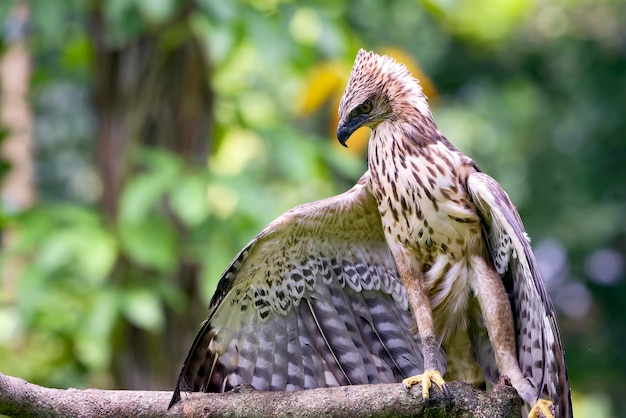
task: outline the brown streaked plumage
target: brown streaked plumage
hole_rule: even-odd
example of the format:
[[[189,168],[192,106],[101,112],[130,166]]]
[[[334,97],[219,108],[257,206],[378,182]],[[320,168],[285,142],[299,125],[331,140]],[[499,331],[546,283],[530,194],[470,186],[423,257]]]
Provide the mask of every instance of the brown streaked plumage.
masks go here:
[[[361,50],[357,56],[350,78],[339,108],[338,138],[343,145],[352,132],[363,125],[372,129],[369,147],[369,187],[377,203],[386,240],[397,265],[400,278],[406,287],[421,339],[425,369],[423,374],[403,381],[407,387],[422,381],[423,393],[427,398],[431,381],[443,387],[444,382],[436,365],[436,354],[441,344],[446,348],[448,355],[447,379],[457,379],[477,383],[483,380],[494,383],[499,375],[506,375],[535,415],[537,406],[548,415],[546,398],[553,400],[554,417],[572,417],[569,385],[565,361],[555,314],[518,213],[499,184],[480,170],[475,162],[461,153],[438,131],[419,85],[404,66],[389,58]]]
[[[294,390],[353,384],[397,382],[424,369],[419,339],[409,307],[407,292],[398,277],[396,266],[385,241],[375,201],[367,189],[368,172],[351,190],[340,195],[294,208],[276,219],[242,250],[223,274],[209,309],[209,317],[201,326],[183,365],[170,406],[179,400],[181,391],[223,392],[243,383],[249,383],[259,390]],[[436,360],[441,368],[446,367],[445,353],[438,351]]]
[[[534,405],[538,398],[554,400],[554,417],[571,417],[571,404],[565,363],[555,314],[518,214],[499,184],[483,173],[471,159],[457,151],[437,129],[421,89],[405,67],[388,58],[360,50],[339,108],[338,138],[344,146],[351,133],[362,125],[372,128],[369,150],[369,169],[352,189],[338,196],[294,208],[271,223],[243,249],[223,274],[209,309],[209,315],[192,344],[180,374],[170,407],[180,399],[180,391],[224,391],[246,382],[261,390],[292,390],[361,383],[416,381],[410,377],[420,374],[425,397],[432,381],[445,388],[442,375],[449,380],[458,379],[480,385],[506,374],[527,404]]]

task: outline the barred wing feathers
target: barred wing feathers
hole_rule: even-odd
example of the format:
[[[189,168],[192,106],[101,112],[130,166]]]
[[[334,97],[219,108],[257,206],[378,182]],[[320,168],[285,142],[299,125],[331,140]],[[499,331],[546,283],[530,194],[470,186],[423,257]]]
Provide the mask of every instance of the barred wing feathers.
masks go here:
[[[180,391],[222,392],[244,383],[249,383],[259,390],[294,390],[352,384],[395,382],[423,371],[422,353],[406,291],[398,276],[395,263],[386,244],[376,204],[366,187],[367,172],[352,189],[340,195],[294,208],[276,219],[242,250],[224,273],[211,303],[209,317],[202,325],[184,363],[171,404],[180,400]],[[439,361],[445,371],[445,356],[442,351]]]
[[[477,206],[485,225],[485,232],[494,266],[503,279],[511,298],[516,331],[518,358],[522,372],[534,385],[540,397],[552,399],[555,409],[555,417],[572,417],[570,390],[563,349],[554,309],[548,294],[537,262],[517,211],[504,191],[497,182],[486,174],[478,172],[470,175],[467,184],[473,200]]]

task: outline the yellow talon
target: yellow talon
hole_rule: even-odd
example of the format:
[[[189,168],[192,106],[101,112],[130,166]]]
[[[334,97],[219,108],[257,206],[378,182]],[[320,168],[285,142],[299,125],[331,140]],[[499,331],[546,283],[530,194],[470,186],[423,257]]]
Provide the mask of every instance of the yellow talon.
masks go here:
[[[555,418],[552,412],[552,408],[553,403],[551,401],[543,399],[539,399],[532,407],[528,415],[528,418],[542,418],[540,417],[549,418]]]
[[[432,381],[434,383],[439,387],[441,391],[447,395],[449,393],[444,379],[442,377],[441,373],[437,370],[425,370],[423,374],[412,376],[407,378],[403,380],[403,386],[407,391],[414,385],[421,382],[422,384],[422,395],[424,399],[429,398],[429,393]]]

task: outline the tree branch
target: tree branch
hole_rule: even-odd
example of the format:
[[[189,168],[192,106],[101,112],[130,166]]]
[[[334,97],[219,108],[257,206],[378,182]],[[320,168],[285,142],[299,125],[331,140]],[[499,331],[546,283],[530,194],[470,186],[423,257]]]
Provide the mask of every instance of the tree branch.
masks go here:
[[[0,373],[0,413],[13,416],[50,417],[78,416],[116,417],[124,416],[143,417],[274,417],[300,416],[319,417],[406,417],[521,417],[521,402],[514,389],[503,384],[496,385],[490,393],[486,393],[467,384],[459,382],[449,382],[450,398],[445,397],[435,386],[431,391],[431,398],[426,402],[422,399],[420,390],[404,391],[401,384],[391,384],[348,386],[293,392],[259,392],[248,386],[241,387],[232,392],[221,394],[193,393],[183,395],[183,399],[171,409],[166,410],[172,393],[163,391],[145,391],[54,389],[38,386],[17,378],[6,376]]]

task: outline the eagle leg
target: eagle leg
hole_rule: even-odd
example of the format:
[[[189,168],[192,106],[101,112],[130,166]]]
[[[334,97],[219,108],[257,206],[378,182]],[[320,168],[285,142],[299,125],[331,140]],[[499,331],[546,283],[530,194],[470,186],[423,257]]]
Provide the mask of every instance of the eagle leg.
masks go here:
[[[408,391],[413,385],[422,382],[422,395],[424,399],[428,398],[431,382],[436,384],[444,394],[449,395],[449,392],[441,373],[437,368],[437,354],[439,350],[439,343],[434,334],[434,326],[433,313],[427,288],[423,285],[423,275],[419,263],[409,249],[403,248],[395,258],[399,274],[407,290],[409,302],[415,317],[421,341],[424,361],[424,373],[403,379],[403,387]]]
[[[504,286],[500,277],[491,264],[483,257],[474,255],[471,259],[471,264],[475,272],[476,279],[472,285],[479,301],[486,324],[500,374],[508,377],[522,399],[530,405],[537,405],[537,391],[523,375],[517,358],[513,317],[512,312]]]

